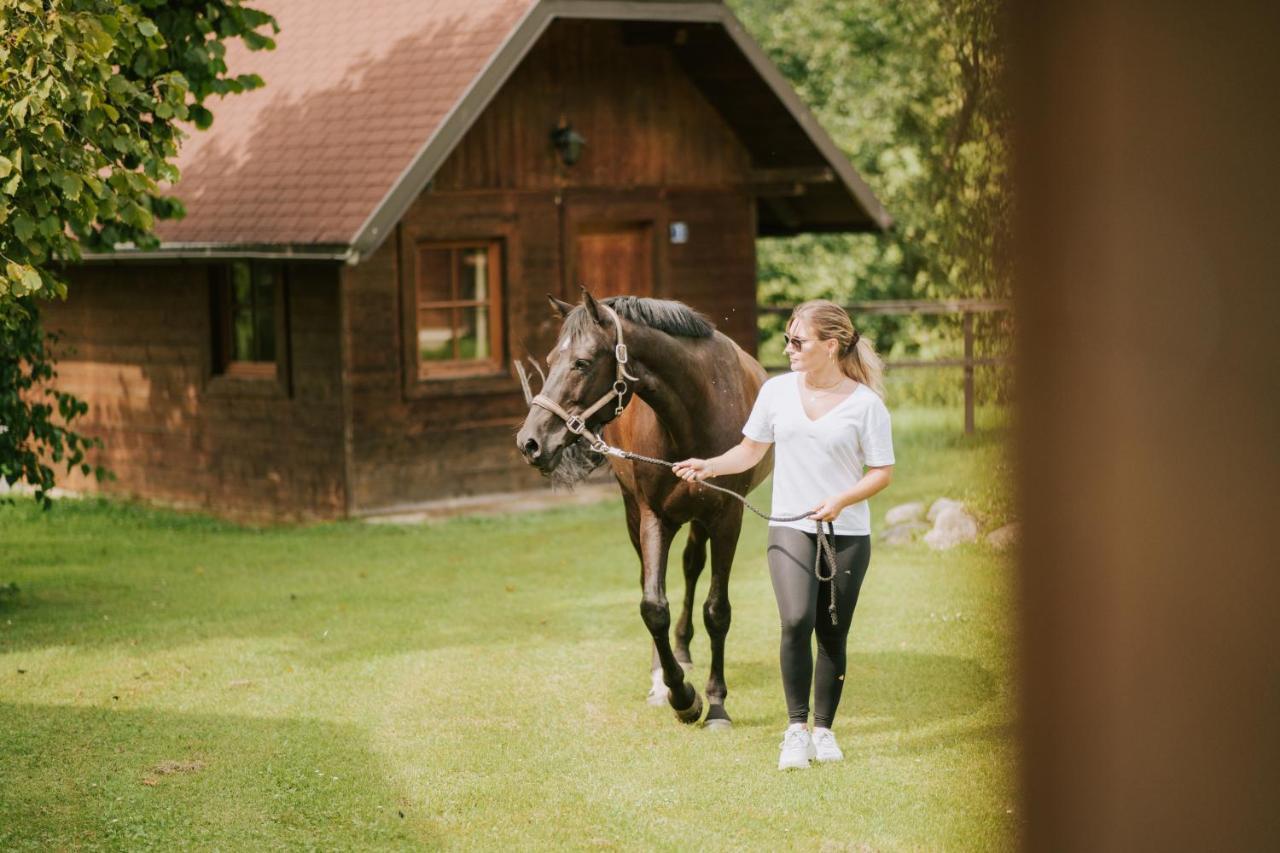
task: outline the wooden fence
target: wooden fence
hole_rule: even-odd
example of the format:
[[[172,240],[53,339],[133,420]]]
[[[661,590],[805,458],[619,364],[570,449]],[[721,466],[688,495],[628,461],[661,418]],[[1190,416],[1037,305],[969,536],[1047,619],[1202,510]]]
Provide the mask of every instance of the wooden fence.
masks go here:
[[[856,302],[842,306],[854,317],[873,315],[960,314],[964,341],[964,358],[885,360],[886,369],[913,368],[962,367],[964,379],[965,434],[974,433],[974,367],[1009,363],[1008,357],[988,357],[978,358],[974,356],[974,315],[1011,310],[1011,304],[1006,300],[963,299],[959,300],[888,300]],[[758,314],[790,315],[795,305],[759,305]],[[771,372],[786,368],[766,365]]]

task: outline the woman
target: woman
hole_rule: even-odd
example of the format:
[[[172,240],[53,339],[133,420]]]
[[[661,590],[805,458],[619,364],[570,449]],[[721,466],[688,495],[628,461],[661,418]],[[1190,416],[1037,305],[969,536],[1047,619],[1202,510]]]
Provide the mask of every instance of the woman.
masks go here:
[[[776,444],[772,508],[774,516],[809,515],[798,521],[770,522],[767,556],[781,621],[780,665],[790,722],[782,740],[779,769],[808,768],[810,760],[838,761],[844,758],[831,729],[845,678],[847,636],[870,555],[870,515],[867,499],[890,485],[894,462],[889,413],[883,402],[883,367],[871,344],[856,332],[847,313],[835,303],[821,300],[804,303],[794,310],[784,338],[792,372],[767,380],[743,429],[744,441],[725,453],[710,459],[687,459],[673,466],[677,476],[693,481],[744,471],[759,462],[771,444]],[[832,582],[820,582],[814,572],[818,522],[834,524],[835,580],[835,620],[828,611]],[[810,687],[814,694],[813,735],[808,731]],[[816,673],[811,651],[811,638],[816,633],[818,644]]]

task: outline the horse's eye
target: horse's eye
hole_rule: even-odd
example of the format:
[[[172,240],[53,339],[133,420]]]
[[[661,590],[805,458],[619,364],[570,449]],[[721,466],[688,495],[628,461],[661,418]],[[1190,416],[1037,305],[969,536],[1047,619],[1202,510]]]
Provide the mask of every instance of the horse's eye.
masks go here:
[[[574,363],[574,368],[579,371],[584,373],[589,371],[591,367],[591,361],[584,359],[577,359]]]

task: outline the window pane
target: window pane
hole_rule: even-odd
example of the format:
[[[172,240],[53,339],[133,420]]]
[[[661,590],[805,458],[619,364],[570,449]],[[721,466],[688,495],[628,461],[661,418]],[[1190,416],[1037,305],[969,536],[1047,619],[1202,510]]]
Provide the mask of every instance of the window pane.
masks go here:
[[[455,357],[453,341],[454,335],[452,311],[448,309],[420,309],[418,313],[418,352],[421,361],[438,361],[451,360]]]
[[[278,280],[279,268],[277,264],[255,264],[253,268],[254,286],[254,343],[253,352],[255,361],[274,361],[276,356],[275,349],[275,289]]]
[[[461,300],[488,301],[488,249],[480,246],[457,250],[456,255],[458,266],[457,274],[459,286],[457,298]]]
[[[238,261],[231,264],[231,295],[233,311],[246,310],[252,305],[252,285],[250,263],[243,261]]]
[[[253,350],[254,328],[252,311],[247,308],[239,308],[232,313],[232,346],[231,361],[255,361]]]
[[[238,261],[231,263],[229,271],[229,317],[231,325],[229,360],[238,361],[252,360],[253,331],[252,286],[250,267],[247,262]]]
[[[450,263],[453,252],[449,249],[420,249],[418,253],[417,288],[417,301],[419,305],[453,300],[452,292]]]
[[[460,322],[459,335],[459,357],[465,359],[486,359],[491,358],[488,310],[484,305],[459,309],[458,313]]]

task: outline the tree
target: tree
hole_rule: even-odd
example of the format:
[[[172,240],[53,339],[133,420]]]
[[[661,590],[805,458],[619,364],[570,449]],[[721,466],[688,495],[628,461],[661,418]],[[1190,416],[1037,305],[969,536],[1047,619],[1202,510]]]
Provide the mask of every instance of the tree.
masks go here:
[[[1000,84],[1003,69],[998,0],[918,0],[906,4],[869,0],[729,0],[742,19],[896,219],[894,229],[886,235],[824,235],[760,241],[761,299],[782,303],[821,296],[838,299],[1007,296],[1009,279],[1003,260],[1011,200],[1005,183],[1008,115]],[[898,349],[910,350],[926,330],[901,335],[903,319],[885,316],[874,321],[877,340],[897,340]]]
[[[22,479],[36,487],[37,498],[46,501],[55,474],[41,459],[83,466],[83,450],[95,443],[70,431],[71,421],[85,411],[84,403],[47,385],[54,377],[49,339],[39,330],[38,300],[66,297],[65,265],[79,261],[82,247],[101,252],[126,243],[145,249],[158,245],[152,230],[156,220],[183,216],[182,204],[162,191],[180,177],[172,162],[188,125],[205,130],[214,118],[204,102],[211,96],[238,93],[264,85],[256,74],[229,75],[224,59],[227,41],[241,38],[251,50],[274,48],[274,40],[258,30],[279,31],[274,19],[235,0],[0,0],[0,249],[0,398],[0,474],[10,485]]]

